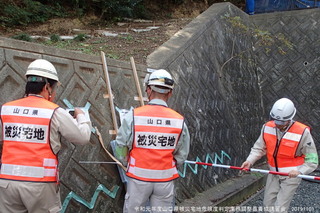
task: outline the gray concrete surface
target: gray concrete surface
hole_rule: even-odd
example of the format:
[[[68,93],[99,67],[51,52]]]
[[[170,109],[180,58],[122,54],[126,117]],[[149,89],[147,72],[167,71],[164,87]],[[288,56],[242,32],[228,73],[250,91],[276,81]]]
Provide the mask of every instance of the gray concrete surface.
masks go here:
[[[319,125],[320,107],[319,65],[320,51],[319,9],[295,11],[249,16],[230,3],[219,3],[212,6],[148,57],[148,66],[152,68],[165,68],[171,72],[176,83],[173,96],[168,105],[185,116],[192,140],[190,153],[188,159],[232,165],[241,165],[259,134],[261,126],[268,117],[269,108],[275,100],[284,96],[291,98],[297,106],[299,120],[313,127],[316,141],[320,139]],[[36,58],[43,58],[49,60],[57,67],[62,83],[57,95],[57,101],[60,106],[67,107],[66,100],[73,106],[84,106],[89,102],[92,124],[98,127],[103,137],[105,145],[110,149],[109,143],[115,136],[109,133],[113,126],[108,99],[104,98],[106,88],[101,59],[97,56],[92,56],[4,38],[0,38],[0,104],[23,96],[25,79],[24,75],[27,65]],[[100,145],[97,135],[93,132],[89,146],[76,146],[63,140],[60,154],[61,194],[65,212],[121,212],[125,190],[115,165],[81,165],[78,161],[111,161]],[[194,206],[196,202],[188,199],[192,198],[202,200],[204,205],[229,206],[246,196],[243,189],[253,189],[261,179],[251,175],[238,178],[236,172],[219,169],[208,169],[184,165],[180,170],[182,176],[177,182],[177,204],[183,206]],[[130,63],[107,58],[115,105],[120,108],[138,107],[139,103],[133,99],[137,94]],[[273,33],[283,33],[295,46],[285,55],[280,55],[277,46],[269,47],[270,52],[263,48],[253,49],[254,39],[231,24],[226,17],[238,17],[244,25],[260,27]],[[137,65],[141,86],[146,72],[146,65]],[[244,50],[249,50],[241,57],[233,57]]]
[[[230,207],[238,206],[245,202],[249,198],[253,196],[263,188],[265,184],[266,179],[266,175],[259,173],[243,173],[239,172],[237,176],[226,181],[218,184],[213,187],[195,195],[193,198],[184,200],[183,202],[177,205],[176,210],[181,213],[190,211],[191,212],[224,212],[228,211]],[[266,164],[261,165],[254,168],[266,169]]]
[[[319,201],[320,201],[319,194],[319,186],[320,182],[316,181],[302,180],[302,181],[295,193],[295,194],[289,208],[289,213],[316,213],[320,212],[320,208]],[[238,206],[242,207],[243,211],[236,211],[237,213],[244,212],[248,212],[244,210],[257,208],[263,206],[263,204],[264,188],[259,191],[259,192],[255,194],[244,202],[243,202]],[[320,175],[320,171],[318,169],[317,171],[310,174],[311,175],[318,176]],[[254,212],[262,212],[260,211],[251,211]]]

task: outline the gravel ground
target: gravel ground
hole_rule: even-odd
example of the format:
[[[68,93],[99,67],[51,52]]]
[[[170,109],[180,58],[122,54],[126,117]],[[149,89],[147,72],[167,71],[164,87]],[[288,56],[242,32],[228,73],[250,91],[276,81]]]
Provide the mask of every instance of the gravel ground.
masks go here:
[[[289,213],[306,213],[310,212],[315,213],[320,213],[320,182],[312,182],[303,179],[297,190],[292,201],[289,209]],[[263,198],[264,190],[262,189],[256,194],[240,205],[240,211],[235,212],[264,212],[260,209],[263,205]],[[320,171],[317,171],[309,175],[320,176]]]

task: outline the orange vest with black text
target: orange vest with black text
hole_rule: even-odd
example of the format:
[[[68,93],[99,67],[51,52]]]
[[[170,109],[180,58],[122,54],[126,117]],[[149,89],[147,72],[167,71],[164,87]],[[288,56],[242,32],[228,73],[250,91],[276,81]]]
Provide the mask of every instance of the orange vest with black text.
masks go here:
[[[145,105],[134,110],[134,139],[132,148],[129,155],[129,164],[127,172],[127,176],[143,181],[160,182],[170,181],[179,177],[174,158],[173,153],[177,144],[182,131],[184,120],[183,116],[171,109],[167,107],[159,105]]]
[[[279,168],[294,167],[302,165],[304,162],[305,155],[299,156],[295,156],[298,147],[305,129],[309,127],[299,122],[295,121],[287,131],[282,137],[278,143],[276,131],[276,126],[273,120],[266,123],[264,130],[263,137],[266,144],[267,152],[267,157],[269,165],[278,169]]]
[[[58,161],[57,157],[53,152],[50,145],[50,123],[54,112],[59,106],[40,97],[34,96],[31,96],[4,104],[1,108],[1,115],[3,138],[3,146],[1,159],[2,163],[0,171],[0,178],[3,179],[38,182],[57,182],[58,176],[58,169],[57,171]]]

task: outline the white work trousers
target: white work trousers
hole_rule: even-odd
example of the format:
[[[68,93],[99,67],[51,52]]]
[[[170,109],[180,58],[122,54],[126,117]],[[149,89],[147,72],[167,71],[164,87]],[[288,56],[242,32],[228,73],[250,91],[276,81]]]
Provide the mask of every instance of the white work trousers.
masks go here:
[[[263,204],[264,204],[266,212],[279,212],[284,213],[288,212],[289,207],[296,190],[301,182],[301,178],[292,178],[281,176],[269,174],[267,178],[267,181],[265,189],[264,198]]]
[[[61,204],[59,190],[57,190],[57,183],[44,183],[15,181],[0,179],[0,212],[7,213],[56,213],[60,212],[61,208]]]
[[[134,179],[128,177],[127,190],[125,197],[125,201],[123,211],[125,213],[129,213],[148,212],[157,213],[172,212],[174,204],[173,205],[174,195],[174,181],[164,182],[149,182],[141,181]]]

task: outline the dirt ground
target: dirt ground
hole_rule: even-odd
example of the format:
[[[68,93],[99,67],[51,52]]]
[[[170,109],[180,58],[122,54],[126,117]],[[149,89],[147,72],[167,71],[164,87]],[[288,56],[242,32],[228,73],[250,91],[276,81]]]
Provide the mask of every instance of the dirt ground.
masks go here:
[[[120,22],[108,23],[101,24],[96,16],[88,16],[81,18],[63,18],[52,19],[42,24],[38,24],[30,26],[19,27],[11,29],[0,29],[0,36],[9,37],[17,35],[25,34],[32,37],[32,42],[34,42],[59,48],[82,52],[83,53],[100,55],[100,51],[104,51],[107,57],[116,59],[129,61],[131,56],[134,57],[136,63],[145,64],[147,56],[160,46],[177,32],[189,23],[194,18],[204,11],[210,6],[206,3],[193,3],[190,5],[182,5],[170,11],[170,18],[165,18],[168,17],[167,11],[162,11],[158,8],[150,8],[150,11],[157,11],[156,16],[151,20],[131,20],[127,19]],[[86,39],[75,41],[65,36],[76,36],[80,34]],[[55,42],[49,39],[53,35],[59,35],[62,40]]]
[[[212,4],[226,1],[224,0],[205,0],[201,1],[189,0],[184,0],[184,4],[174,5],[167,0],[155,3],[153,0],[145,0],[146,4],[151,20],[133,20],[125,19],[120,22],[104,23],[96,15],[89,15],[79,18],[58,18],[49,20],[45,23],[8,29],[4,29],[0,27],[0,36],[9,37],[23,34],[32,37],[32,42],[80,52],[87,54],[91,54],[100,55],[100,51],[104,51],[107,57],[120,60],[130,61],[130,56],[134,57],[136,63],[145,64],[147,56],[169,39],[177,32],[188,24],[196,17],[207,9]],[[52,35],[59,36],[63,40],[53,41]],[[70,38],[81,35],[80,39],[76,40]],[[236,5],[241,8],[244,5]]]

